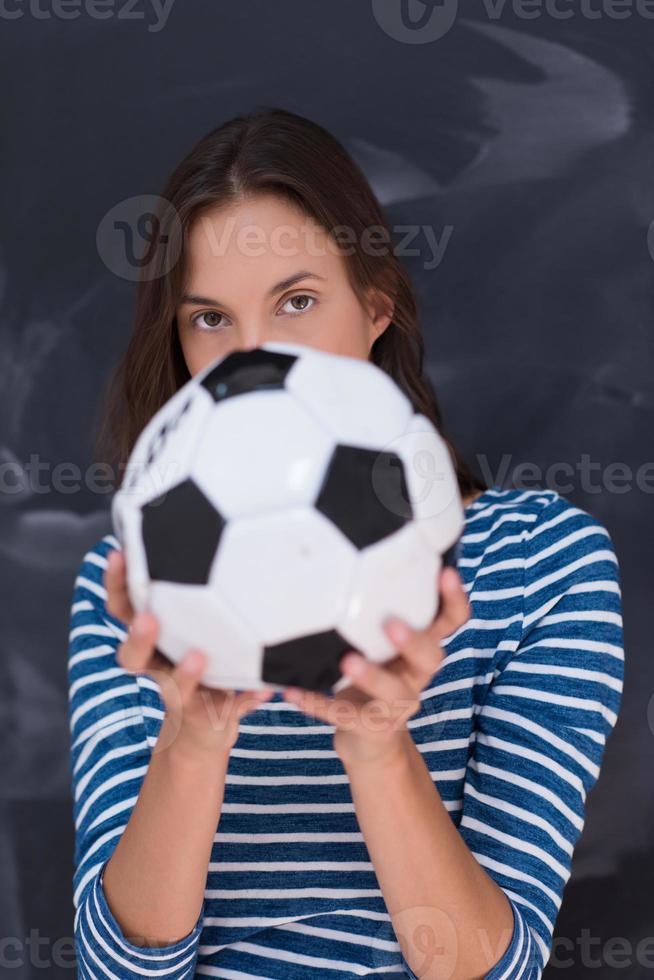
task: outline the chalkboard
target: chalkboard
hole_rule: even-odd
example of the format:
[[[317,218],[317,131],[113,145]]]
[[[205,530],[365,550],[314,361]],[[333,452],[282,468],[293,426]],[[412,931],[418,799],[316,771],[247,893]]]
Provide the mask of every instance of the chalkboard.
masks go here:
[[[109,529],[109,493],[90,485],[93,435],[103,385],[127,343],[134,310],[135,282],[112,271],[95,242],[104,215],[132,195],[157,194],[173,166],[200,136],[235,114],[266,103],[311,117],[335,133],[363,168],[404,248],[403,258],[417,291],[430,371],[451,439],[488,484],[552,487],[597,516],[610,532],[621,564],[627,667],[622,710],[589,805],[555,933],[561,940],[546,976],[570,960],[569,976],[642,977],[650,964],[638,943],[651,933],[654,874],[654,706],[654,663],[648,638],[654,581],[646,550],[654,539],[654,329],[651,316],[654,293],[654,96],[654,21],[646,3],[444,2],[246,2],[125,3],[62,5],[35,1],[2,8],[2,238],[0,244],[2,407],[0,526],[2,794],[0,798],[0,935],[16,939],[4,952],[15,980],[35,977],[36,933],[52,980],[72,976],[72,827],[66,675],[67,631],[73,580],[83,553]],[[613,937],[623,937],[632,953],[623,969],[604,950]],[[584,929],[599,941],[583,952]],[[603,948],[600,975],[592,963]]]

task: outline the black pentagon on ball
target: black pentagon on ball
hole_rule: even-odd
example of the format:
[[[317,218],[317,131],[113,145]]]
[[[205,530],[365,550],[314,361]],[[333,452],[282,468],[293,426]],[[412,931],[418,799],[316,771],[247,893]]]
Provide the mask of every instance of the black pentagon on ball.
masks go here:
[[[297,359],[296,355],[255,348],[250,350],[234,352],[228,355],[202,379],[201,384],[210,394],[215,401],[220,401],[233,396],[261,390],[280,389],[284,387],[286,377]]]
[[[360,550],[383,539],[403,527],[413,516],[402,459],[396,453],[338,444],[332,454],[315,506]]]
[[[343,638],[337,630],[329,630],[319,633],[306,635],[276,644],[265,646],[263,652],[262,679],[266,683],[284,686],[297,686],[308,690],[329,691],[342,675],[339,666],[339,661],[347,651],[352,650],[352,645]]]
[[[207,583],[210,569],[226,521],[191,479],[186,479],[142,506],[142,535],[150,580],[202,585]]]

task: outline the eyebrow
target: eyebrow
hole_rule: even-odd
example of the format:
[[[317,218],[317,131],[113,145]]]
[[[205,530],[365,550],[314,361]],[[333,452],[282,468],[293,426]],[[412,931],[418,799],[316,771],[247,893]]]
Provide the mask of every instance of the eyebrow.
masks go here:
[[[296,283],[307,278],[311,278],[326,281],[326,277],[307,271],[303,270],[285,279],[280,281],[268,290],[267,297],[271,297],[289,288]],[[180,300],[180,304],[212,305],[217,306],[221,305],[218,301],[214,299],[193,294],[184,293]]]

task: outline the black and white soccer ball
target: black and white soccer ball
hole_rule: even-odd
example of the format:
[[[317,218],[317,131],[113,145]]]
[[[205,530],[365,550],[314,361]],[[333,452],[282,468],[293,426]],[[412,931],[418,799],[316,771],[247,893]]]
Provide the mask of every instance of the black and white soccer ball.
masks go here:
[[[397,654],[382,625],[387,616],[398,615],[416,628],[428,627],[438,609],[437,580],[444,554],[461,535],[464,515],[455,472],[446,443],[428,419],[416,411],[391,376],[370,362],[297,344],[273,342],[214,361],[179,389],[146,425],[132,450],[122,484],[111,501],[112,525],[126,557],[128,594],[136,611],[148,610],[159,619],[157,648],[176,664],[190,647],[200,648],[209,658],[202,684],[238,690],[289,686],[335,692],[350,683],[337,666],[344,653],[354,648],[379,663]]]

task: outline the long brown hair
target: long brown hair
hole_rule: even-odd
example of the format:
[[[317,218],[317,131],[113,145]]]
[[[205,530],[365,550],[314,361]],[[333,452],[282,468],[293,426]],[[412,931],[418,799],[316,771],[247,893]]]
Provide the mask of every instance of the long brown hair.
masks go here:
[[[113,468],[115,490],[120,485],[127,460],[140,432],[158,409],[190,378],[179,340],[174,313],[183,289],[185,246],[190,227],[204,212],[261,193],[277,193],[331,233],[344,226],[350,233],[344,258],[350,283],[360,301],[371,287],[378,289],[393,302],[393,319],[374,343],[368,358],[392,377],[417,410],[431,420],[449,447],[462,498],[487,487],[471,470],[445,434],[441,414],[433,387],[423,368],[424,342],[411,283],[392,246],[368,251],[361,244],[367,229],[384,229],[386,243],[391,241],[390,231],[379,204],[363,172],[333,135],[316,123],[292,112],[264,106],[229,120],[200,139],[172,173],[160,196],[169,204],[159,216],[160,240],[168,243],[156,250],[139,282],[133,330],[127,348],[107,383],[93,451]]]

